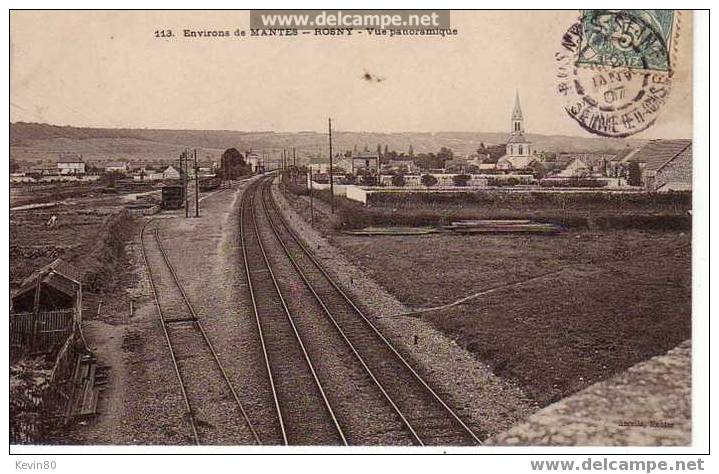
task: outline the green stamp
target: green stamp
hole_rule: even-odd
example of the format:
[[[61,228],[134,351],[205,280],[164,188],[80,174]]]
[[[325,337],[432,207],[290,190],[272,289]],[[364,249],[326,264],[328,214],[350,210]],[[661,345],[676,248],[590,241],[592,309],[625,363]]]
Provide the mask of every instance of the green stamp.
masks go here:
[[[670,44],[675,14],[674,10],[584,10],[580,21],[581,29],[581,37],[577,65],[590,65],[661,71],[670,71]]]

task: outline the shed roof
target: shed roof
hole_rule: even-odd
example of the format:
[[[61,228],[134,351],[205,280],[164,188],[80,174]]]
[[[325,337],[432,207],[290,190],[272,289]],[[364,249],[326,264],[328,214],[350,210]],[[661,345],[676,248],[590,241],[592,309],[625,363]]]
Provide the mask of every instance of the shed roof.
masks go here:
[[[74,296],[81,284],[82,275],[79,270],[61,259],[56,260],[35,271],[24,280],[14,296],[20,295],[30,290],[34,291],[38,276],[42,278],[42,282],[70,296]]]
[[[688,139],[679,139],[677,140],[653,140],[643,147],[637,152],[627,159],[630,161],[645,163],[645,170],[656,171],[684,152],[691,154],[691,149],[692,141]]]

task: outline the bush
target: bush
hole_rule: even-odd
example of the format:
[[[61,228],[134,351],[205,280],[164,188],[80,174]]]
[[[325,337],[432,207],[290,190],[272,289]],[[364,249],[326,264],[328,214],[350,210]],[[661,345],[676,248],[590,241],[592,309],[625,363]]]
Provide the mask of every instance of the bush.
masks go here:
[[[453,176],[453,181],[455,186],[463,187],[467,186],[469,181],[471,180],[471,176],[466,174],[461,174]]]
[[[342,184],[351,185],[356,183],[357,182],[357,178],[354,174],[350,173],[346,174],[343,180]]]
[[[392,177],[392,185],[397,187],[401,187],[405,186],[406,182],[406,181],[403,175],[399,174],[398,174]]]
[[[424,186],[428,187],[431,187],[437,184],[438,181],[437,178],[432,175],[426,174],[421,176],[421,182]]]
[[[592,179],[574,178],[569,178],[561,180],[554,179],[552,180],[544,180],[540,181],[540,186],[545,187],[567,187],[590,188],[606,187],[608,183],[604,181]]]
[[[362,177],[362,184],[366,186],[376,186],[378,181],[376,176],[370,175],[366,175]]]
[[[488,186],[515,186],[521,183],[520,179],[513,177],[506,178],[508,179],[490,178],[488,180]]]

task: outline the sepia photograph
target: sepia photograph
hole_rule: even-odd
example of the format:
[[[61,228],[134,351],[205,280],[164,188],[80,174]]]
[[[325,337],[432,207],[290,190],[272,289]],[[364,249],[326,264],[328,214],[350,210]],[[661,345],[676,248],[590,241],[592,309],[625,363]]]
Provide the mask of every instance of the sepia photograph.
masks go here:
[[[666,9],[448,10],[61,10],[9,9],[8,261],[8,431],[10,456],[27,454],[380,453],[536,453],[518,465],[524,470],[622,470],[621,462],[600,453],[694,454],[630,465],[627,470],[705,470],[702,454],[708,454],[708,267],[708,65],[708,15],[706,11]],[[542,453],[595,454],[560,468],[542,460]],[[61,457],[20,456],[31,464],[15,470],[54,470]]]

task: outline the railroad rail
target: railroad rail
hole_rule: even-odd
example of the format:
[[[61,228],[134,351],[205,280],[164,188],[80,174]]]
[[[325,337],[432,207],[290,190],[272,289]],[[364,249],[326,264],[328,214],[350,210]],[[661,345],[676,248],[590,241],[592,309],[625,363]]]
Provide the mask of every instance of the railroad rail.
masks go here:
[[[307,247],[285,219],[271,194],[270,187],[271,180],[265,180],[260,191],[262,207],[276,237],[294,267],[321,307],[324,314],[331,322],[390,406],[401,420],[417,445],[481,445],[481,440],[474,432],[417,371],[371,320],[353,301]]]
[[[194,308],[190,302],[161,242],[158,229],[154,228],[154,255],[148,259],[148,247],[145,242],[145,231],[149,222],[141,230],[141,249],[153,297],[184,403],[194,442],[198,445],[208,442],[216,444],[236,444],[236,439],[244,436],[240,427],[231,418],[240,415],[255,444],[262,444],[259,436],[248,416]],[[150,260],[155,260],[155,272]]]
[[[254,182],[244,191],[240,207],[240,239],[248,291],[252,306],[272,398],[281,436],[280,442],[285,445],[294,444],[348,444],[346,437],[330,403],[280,288],[276,275],[260,236],[255,213],[255,192],[259,182]]]

